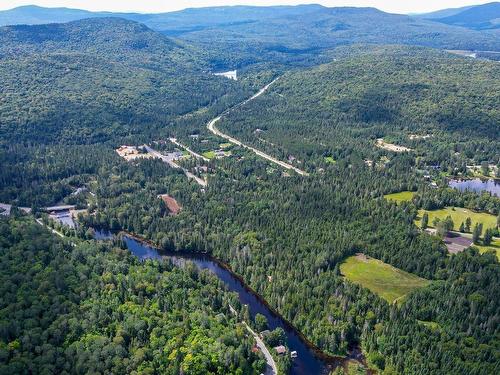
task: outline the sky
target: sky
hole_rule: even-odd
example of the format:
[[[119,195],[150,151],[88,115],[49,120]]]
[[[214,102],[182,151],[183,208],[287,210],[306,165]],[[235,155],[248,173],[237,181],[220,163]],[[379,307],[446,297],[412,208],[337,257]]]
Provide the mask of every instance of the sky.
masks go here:
[[[10,9],[19,6],[33,4],[48,7],[65,7],[101,11],[127,11],[147,13],[165,12],[184,9],[190,7],[200,7],[224,5],[256,5],[260,6],[271,5],[293,5],[307,3],[319,3],[329,7],[342,6],[371,6],[387,12],[400,13],[422,13],[447,8],[451,8],[490,2],[494,0],[0,0],[0,10]]]

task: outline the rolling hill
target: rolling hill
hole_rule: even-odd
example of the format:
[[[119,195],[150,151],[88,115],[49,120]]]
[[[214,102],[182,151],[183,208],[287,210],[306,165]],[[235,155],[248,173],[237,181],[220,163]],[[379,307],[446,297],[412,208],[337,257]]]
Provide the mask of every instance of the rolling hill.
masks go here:
[[[448,15],[441,18],[435,18],[434,20],[445,24],[464,27],[477,30],[492,29],[496,29],[500,28],[500,2],[494,2],[467,8],[455,14]]]
[[[360,53],[317,67],[287,74],[275,84],[268,94],[232,113],[221,123],[220,130],[266,151],[285,160],[290,154],[301,161],[333,155],[334,159],[347,153],[345,145],[349,145],[365,158],[370,159],[375,151],[375,139],[389,136],[398,137],[394,143],[413,148],[409,134],[434,134],[425,142],[415,142],[416,147],[426,147],[429,152],[441,141],[446,150],[455,142],[464,143],[475,139],[488,140],[493,147],[499,139],[499,119],[497,110],[500,90],[498,86],[499,67],[497,63],[456,57],[447,53],[419,47],[377,47],[364,47]]]
[[[416,18],[433,19],[437,19],[446,17],[454,15],[464,11],[473,7],[475,6],[473,5],[471,6],[467,6],[456,8],[452,8],[442,9],[435,11],[427,13],[420,13],[412,15],[412,16]]]
[[[295,65],[300,64],[304,65],[327,61],[324,55],[328,49],[347,44],[361,43],[418,45],[437,48],[461,50],[485,50],[500,51],[500,38],[496,30],[474,30],[416,17],[386,13],[373,8],[358,8],[348,7],[330,8],[318,5],[252,7],[246,6],[199,8],[167,13],[151,14],[113,13],[114,16],[142,23],[168,36],[179,38],[200,46],[207,51],[212,66],[221,69],[245,66],[257,62],[276,62]],[[64,22],[84,17],[110,17],[109,13],[97,13],[61,8],[22,7],[0,13],[0,24],[40,23]]]
[[[208,67],[202,58],[202,52],[184,42],[175,41],[151,30],[142,24],[117,18],[79,20],[64,24],[7,26],[0,29],[0,74],[2,81],[0,88],[0,133],[3,140],[49,142],[62,141],[86,142],[103,141],[115,137],[146,132],[151,129],[165,126],[180,116],[212,103],[231,91],[239,90],[234,82],[208,74]]]

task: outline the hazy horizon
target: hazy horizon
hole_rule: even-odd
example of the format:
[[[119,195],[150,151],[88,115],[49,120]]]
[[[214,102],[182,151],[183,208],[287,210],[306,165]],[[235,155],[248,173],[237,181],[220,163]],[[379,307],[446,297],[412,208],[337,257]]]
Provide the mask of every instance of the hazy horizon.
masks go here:
[[[21,6],[34,5],[45,7],[63,7],[93,11],[128,12],[143,13],[155,13],[175,11],[190,8],[197,8],[214,6],[235,5],[265,6],[280,5],[319,4],[329,7],[345,6],[364,7],[374,7],[386,12],[399,13],[424,13],[449,8],[455,8],[472,5],[486,4],[494,1],[466,0],[451,0],[429,1],[409,0],[403,2],[399,0],[325,0],[321,1],[293,0],[179,0],[174,3],[157,0],[139,2],[132,0],[106,0],[104,6],[102,1],[92,0],[36,0],[32,1],[20,0],[4,0],[0,6],[0,10],[7,10]]]

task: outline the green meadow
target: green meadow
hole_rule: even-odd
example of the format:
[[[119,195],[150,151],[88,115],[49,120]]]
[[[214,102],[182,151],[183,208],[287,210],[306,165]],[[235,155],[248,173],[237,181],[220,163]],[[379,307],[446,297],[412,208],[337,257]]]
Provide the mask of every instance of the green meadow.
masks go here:
[[[446,208],[430,211],[419,209],[418,217],[415,224],[419,227],[421,219],[424,213],[427,212],[429,219],[429,227],[433,226],[433,222],[435,218],[439,218],[441,220],[445,219],[447,216],[451,216],[454,224],[454,230],[459,231],[461,223],[466,221],[467,217],[470,217],[472,223],[471,230],[475,225],[477,223],[483,223],[483,231],[488,228],[496,228],[497,218],[493,215],[486,213],[476,212],[460,207],[446,207]]]
[[[357,255],[347,258],[345,262],[341,264],[341,273],[350,281],[365,287],[390,303],[394,303],[395,301],[402,302],[404,296],[416,289],[427,285],[431,282],[419,277],[396,268],[379,260],[367,257],[361,253]]]
[[[494,239],[490,245],[489,246],[475,245],[473,245],[479,249],[480,253],[484,253],[490,251],[491,251],[495,252],[497,257],[499,260],[500,262],[500,239],[498,238],[494,238]]]
[[[401,192],[384,195],[385,199],[394,201],[398,203],[406,201],[410,201],[414,198],[415,192],[407,191],[403,191]]]
[[[326,156],[328,157],[324,157],[325,162],[333,164],[337,163],[336,162],[336,160],[331,156]]]
[[[215,152],[213,151],[205,151],[207,152],[203,152],[202,154],[205,158],[210,159],[211,159],[215,158]]]

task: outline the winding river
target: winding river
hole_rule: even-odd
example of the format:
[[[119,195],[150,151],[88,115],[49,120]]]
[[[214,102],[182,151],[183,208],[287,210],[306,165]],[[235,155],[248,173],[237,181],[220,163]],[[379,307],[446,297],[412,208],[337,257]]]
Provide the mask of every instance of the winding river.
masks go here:
[[[345,366],[349,359],[356,359],[363,362],[362,355],[358,349],[354,349],[348,358],[326,356],[296,330],[283,318],[278,314],[258,295],[252,290],[237,276],[230,271],[226,266],[207,255],[199,254],[160,253],[157,249],[135,238],[125,235],[123,241],[128,249],[141,260],[152,259],[169,259],[174,264],[180,265],[187,260],[191,261],[200,269],[207,269],[214,273],[224,284],[228,290],[238,293],[240,303],[248,305],[250,314],[253,319],[257,313],[264,315],[268,321],[269,329],[280,327],[285,331],[288,346],[291,351],[296,350],[299,356],[294,359],[290,374],[295,375],[304,375],[327,374],[334,368],[338,366]],[[104,240],[110,238],[110,233],[96,231],[96,239]]]

